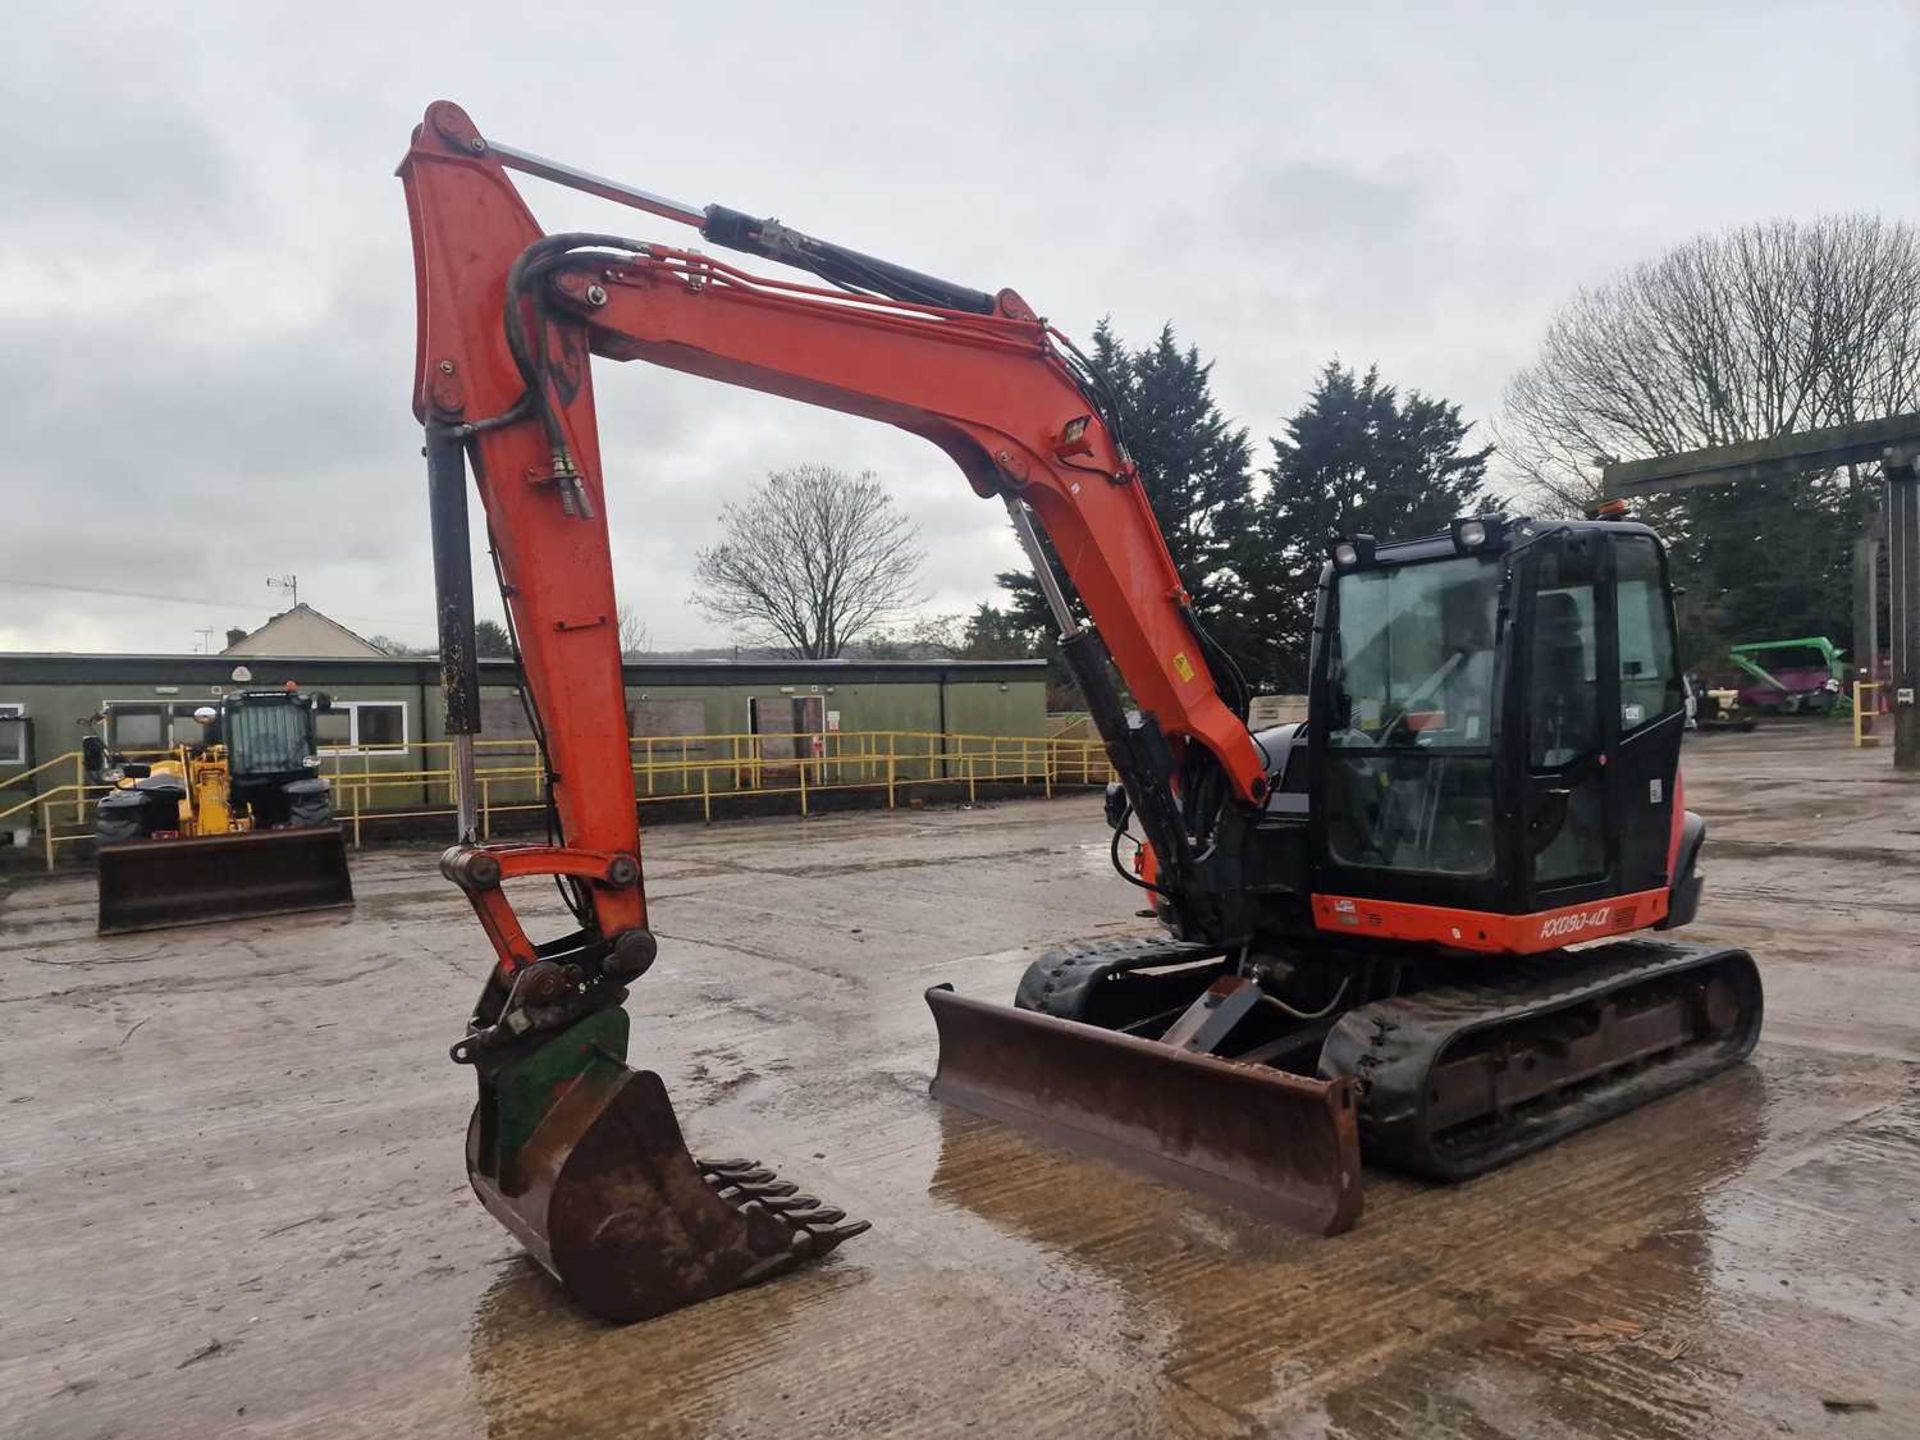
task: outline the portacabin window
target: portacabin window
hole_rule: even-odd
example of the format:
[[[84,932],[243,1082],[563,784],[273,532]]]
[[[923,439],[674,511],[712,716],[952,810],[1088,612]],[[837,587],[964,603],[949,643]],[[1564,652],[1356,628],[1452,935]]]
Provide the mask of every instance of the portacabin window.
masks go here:
[[[106,700],[102,706],[107,719],[107,744],[112,751],[132,754],[166,751],[176,746],[199,744],[206,738],[206,729],[193,717],[197,708],[217,704],[217,696],[199,700],[145,701]]]
[[[168,747],[172,708],[168,703],[108,700],[104,706],[108,726],[107,745],[115,752],[148,752],[164,750]]]
[[[24,703],[0,702],[0,766],[17,767],[26,765],[28,753],[28,714]]]
[[[406,703],[399,701],[350,701],[335,699],[330,710],[316,716],[316,737],[321,750],[333,754],[346,754],[397,749],[409,743]]]

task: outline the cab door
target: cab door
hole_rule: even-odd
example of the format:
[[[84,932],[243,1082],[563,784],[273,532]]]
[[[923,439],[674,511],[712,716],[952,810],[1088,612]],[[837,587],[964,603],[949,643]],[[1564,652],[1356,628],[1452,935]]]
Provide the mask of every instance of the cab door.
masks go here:
[[[1667,884],[1684,707],[1665,557],[1656,539],[1646,531],[1593,526],[1545,538],[1526,561],[1518,693],[1510,724],[1522,743],[1520,870],[1523,911],[1533,912],[1663,888]]]
[[[1512,725],[1521,766],[1520,870],[1523,912],[1551,909],[1612,893],[1614,788],[1609,771],[1615,741],[1610,660],[1612,626],[1607,584],[1608,550],[1599,533],[1582,529],[1543,538],[1526,560],[1520,647],[1524,654]]]
[[[1616,760],[1610,765],[1618,838],[1616,893],[1627,894],[1663,888],[1668,882],[1680,752],[1685,722],[1684,688],[1678,663],[1670,590],[1663,551],[1652,535],[1628,533],[1609,538],[1617,695],[1614,699],[1618,736]]]

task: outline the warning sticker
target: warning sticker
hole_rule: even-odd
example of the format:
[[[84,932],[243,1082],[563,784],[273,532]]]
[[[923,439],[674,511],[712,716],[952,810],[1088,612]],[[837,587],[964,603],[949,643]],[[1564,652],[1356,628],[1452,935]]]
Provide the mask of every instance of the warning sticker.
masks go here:
[[[1191,682],[1194,678],[1195,673],[1194,668],[1187,655],[1183,652],[1177,652],[1172,658],[1173,667],[1183,682]]]

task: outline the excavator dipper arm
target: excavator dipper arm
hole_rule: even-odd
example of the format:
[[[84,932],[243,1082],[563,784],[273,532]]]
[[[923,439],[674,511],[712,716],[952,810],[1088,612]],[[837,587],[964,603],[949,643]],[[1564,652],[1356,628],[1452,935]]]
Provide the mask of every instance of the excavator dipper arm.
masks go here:
[[[482,1200],[572,1289],[599,1312],[628,1319],[713,1294],[821,1252],[858,1228],[748,1167],[702,1166],[688,1156],[658,1078],[625,1069],[625,987],[651,963],[590,357],[643,361],[893,424],[941,447],[981,495],[1005,498],[1026,541],[1037,518],[1094,624],[1081,630],[1056,592],[1067,652],[1157,858],[1156,883],[1188,935],[1232,943],[1203,867],[1216,814],[1258,807],[1268,775],[1237,706],[1239,681],[1201,630],[1095,376],[1016,293],[972,291],[718,206],[698,210],[488,142],[456,105],[432,105],[400,168],[412,223],[419,313],[414,407],[427,432],[449,729],[456,741],[478,729],[462,466],[471,462],[521,663],[530,719],[545,757],[553,836],[545,846],[475,846],[470,834],[443,858],[443,871],[469,894],[498,962],[454,1059],[477,1066],[482,1090],[469,1139],[469,1167]],[[838,288],[759,277],[700,252],[606,234],[545,235],[512,184],[513,167],[700,229],[703,239],[804,268]],[[580,924],[577,933],[537,945],[528,938],[501,886],[513,876],[554,876]],[[1108,656],[1140,709],[1123,713]]]

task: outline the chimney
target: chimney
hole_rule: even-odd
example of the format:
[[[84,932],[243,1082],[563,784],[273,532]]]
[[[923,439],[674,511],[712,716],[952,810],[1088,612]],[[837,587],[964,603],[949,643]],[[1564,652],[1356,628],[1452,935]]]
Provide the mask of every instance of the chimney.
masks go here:
[[[245,639],[250,632],[244,629],[235,627],[226,630],[226,645],[228,649]]]

